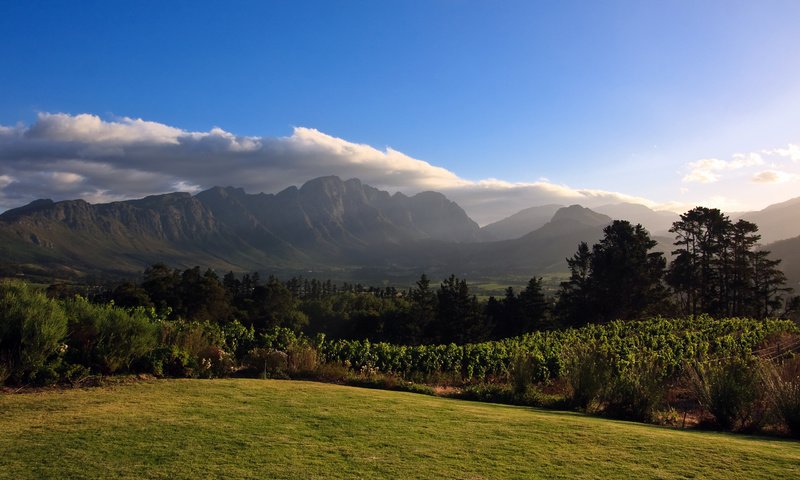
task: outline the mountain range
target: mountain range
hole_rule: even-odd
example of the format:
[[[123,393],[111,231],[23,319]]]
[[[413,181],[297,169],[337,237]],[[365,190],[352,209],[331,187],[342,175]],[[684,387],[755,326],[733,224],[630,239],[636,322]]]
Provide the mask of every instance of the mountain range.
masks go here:
[[[0,274],[41,273],[59,277],[92,274],[128,275],[142,271],[147,266],[160,261],[175,267],[207,266],[221,271],[332,272],[373,270],[418,276],[420,272],[467,275],[533,275],[566,271],[566,258],[573,255],[580,241],[595,242],[602,237],[602,228],[618,217],[641,223],[653,233],[662,251],[671,250],[671,236],[659,237],[678,216],[632,204],[607,205],[593,210],[579,206],[548,205],[533,207],[482,228],[459,206],[438,192],[423,192],[412,196],[382,191],[354,179],[344,180],[331,176],[310,180],[300,187],[290,187],[276,194],[247,194],[241,188],[217,187],[195,194],[171,193],[134,200],[92,205],[82,200],[59,201],[40,200],[0,214]],[[800,208],[799,202],[741,215],[745,218],[759,218],[768,226]],[[786,227],[768,238],[792,233]]]

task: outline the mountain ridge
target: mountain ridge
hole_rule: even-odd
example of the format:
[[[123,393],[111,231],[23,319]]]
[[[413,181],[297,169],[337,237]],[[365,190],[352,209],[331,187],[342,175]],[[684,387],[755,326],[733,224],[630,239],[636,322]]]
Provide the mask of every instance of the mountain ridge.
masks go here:
[[[200,265],[222,270],[247,271],[334,271],[366,269],[389,271],[459,273],[482,275],[534,275],[566,271],[566,259],[574,254],[579,242],[596,243],[602,236],[602,229],[616,218],[579,205],[531,207],[494,224],[503,227],[496,231],[478,226],[460,206],[439,192],[422,192],[411,196],[379,190],[356,179],[343,180],[334,176],[314,178],[299,187],[293,186],[276,193],[247,194],[242,188],[217,186],[195,194],[176,192],[133,200],[93,205],[83,200],[52,201],[45,198],[0,214],[0,267],[6,272],[29,267],[55,271],[137,273],[153,263],[162,262],[181,267]],[[654,212],[662,222],[667,216],[641,206],[624,204],[614,207],[647,216]],[[659,243],[657,249],[668,254],[672,249],[671,238],[650,233]]]

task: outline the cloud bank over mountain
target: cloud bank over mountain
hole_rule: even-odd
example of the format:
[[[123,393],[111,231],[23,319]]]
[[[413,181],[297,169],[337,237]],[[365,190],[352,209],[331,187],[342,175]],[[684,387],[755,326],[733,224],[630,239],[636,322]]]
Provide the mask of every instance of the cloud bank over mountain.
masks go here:
[[[579,203],[588,206],[622,202],[635,202],[654,207],[660,206],[647,199],[604,190],[578,189],[546,181],[512,182],[494,179],[475,181],[462,178],[453,172],[387,147],[382,150],[331,136],[312,128],[296,127],[289,137],[255,137],[239,136],[218,128],[203,132],[193,132],[155,122],[124,117],[108,120],[89,114],[41,113],[32,125],[0,126],[0,211],[19,206],[38,198],[66,199],[81,198],[93,203],[128,199],[177,190],[195,192],[215,185],[243,187],[248,192],[274,192],[319,176],[336,175],[342,178],[355,178],[381,189],[411,193],[427,190],[441,191],[458,203],[481,225],[534,205]]]

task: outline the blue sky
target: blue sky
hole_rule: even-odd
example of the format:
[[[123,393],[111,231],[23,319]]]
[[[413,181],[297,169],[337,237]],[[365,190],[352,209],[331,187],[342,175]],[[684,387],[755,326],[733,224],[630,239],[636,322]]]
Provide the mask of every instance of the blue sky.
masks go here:
[[[87,113],[107,123],[140,119],[189,132],[210,132],[215,126],[237,137],[282,138],[293,136],[293,127],[304,127],[333,138],[385,152],[387,147],[449,171],[468,183],[495,178],[515,185],[542,182],[570,189],[610,192],[647,200],[654,206],[677,208],[698,203],[729,209],[755,209],[800,194],[800,159],[792,156],[800,137],[799,1],[757,1],[469,2],[452,0],[412,2],[107,2],[2,2],[0,8],[0,124],[18,145],[43,114],[67,114],[65,122]],[[9,139],[0,148],[0,209],[39,196],[77,195],[97,200],[130,197],[149,192],[108,183],[71,164],[39,161],[29,144],[25,149],[29,164],[11,154]],[[158,169],[136,157],[110,160],[97,154],[90,161],[155,174]],[[48,169],[76,180],[71,190],[27,178]],[[193,178],[190,167],[183,179],[177,169],[169,172],[173,184],[207,187],[206,178]],[[501,200],[507,211],[545,197],[517,195],[518,200]],[[414,191],[420,184],[384,183],[385,188]],[[340,173],[322,159],[319,174]],[[278,181],[264,184],[262,189],[281,188]],[[466,193],[451,196],[469,204]]]

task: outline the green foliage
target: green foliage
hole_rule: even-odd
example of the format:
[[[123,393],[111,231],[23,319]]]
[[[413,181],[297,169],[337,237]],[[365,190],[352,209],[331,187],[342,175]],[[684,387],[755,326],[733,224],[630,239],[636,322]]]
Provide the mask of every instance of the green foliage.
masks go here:
[[[315,343],[321,362],[347,363],[357,370],[369,365],[383,373],[397,373],[408,378],[438,373],[455,374],[465,382],[477,382],[494,379],[507,379],[512,373],[514,360],[522,356],[528,363],[528,382],[534,383],[562,377],[575,357],[574,351],[582,351],[593,345],[606,352],[613,372],[622,372],[641,355],[656,354],[664,375],[675,376],[681,372],[685,362],[712,357],[747,356],[771,333],[798,330],[792,322],[776,320],[763,321],[735,318],[717,320],[706,316],[694,318],[672,319],[657,318],[643,321],[614,321],[604,325],[588,325],[582,328],[536,332],[503,340],[461,345],[452,344],[407,346],[361,340],[324,340]],[[289,332],[273,331],[268,338],[288,336]]]
[[[573,407],[585,410],[592,408],[600,399],[611,380],[613,372],[611,353],[605,345],[601,345],[596,342],[591,342],[586,344],[580,344],[570,347],[565,364],[566,379],[569,387],[570,401]]]
[[[656,352],[649,352],[637,356],[624,367],[613,375],[604,396],[604,413],[619,418],[647,422],[651,422],[655,420],[657,409],[662,405],[666,391],[668,378],[662,361]]]
[[[160,347],[150,356],[149,365],[154,374],[182,377],[202,377],[219,376],[230,373],[233,361],[230,352],[225,351],[220,345],[225,345],[225,335],[223,331],[218,325],[207,322],[189,322],[181,320],[159,322],[159,341]],[[226,352],[221,357],[221,351]]]
[[[751,358],[734,357],[705,363],[697,363],[687,368],[690,384],[698,402],[713,416],[716,423],[723,429],[736,431],[753,430],[761,425],[765,421],[766,410],[762,400],[762,387],[755,359]]]
[[[224,343],[228,351],[240,358],[244,356],[246,352],[253,348],[255,344],[255,330],[252,326],[246,327],[237,320],[223,324],[220,328],[224,339]]]
[[[767,397],[777,416],[793,436],[800,437],[800,356],[794,356],[776,363],[764,362],[762,368]]]
[[[47,298],[43,293],[32,290],[27,284],[3,280],[0,284],[0,367],[0,379],[10,378],[17,383],[38,379],[37,383],[47,383],[51,376],[49,371],[53,369],[51,365],[57,355],[64,352],[63,340],[67,332],[67,321],[63,310],[57,301]]]
[[[80,296],[65,302],[65,308],[69,321],[70,334],[69,345],[73,353],[71,360],[107,374],[129,369],[132,363],[150,353],[156,346],[158,326],[152,322],[149,310],[142,308],[125,310],[112,304],[100,305],[90,303]]]
[[[785,298],[793,289],[785,287],[786,277],[778,267],[780,260],[769,259],[769,251],[757,249],[760,237],[757,225],[740,219],[735,223],[718,209],[697,207],[682,215],[679,221],[675,222],[669,231],[676,234],[674,258],[670,265],[666,279],[677,295],[681,307],[685,313],[695,315],[701,313],[723,316],[741,315],[762,318],[779,315],[784,304],[791,305]]]
[[[650,252],[658,243],[651,239],[647,230],[640,225],[633,225],[626,221],[616,220],[603,230],[604,238],[589,251],[588,245],[582,242],[573,258],[567,260],[572,275],[568,281],[562,283],[559,295],[559,304],[556,309],[563,323],[567,325],[578,325],[589,322],[606,322],[617,319],[629,320],[660,312],[668,293],[662,284],[666,262],[661,252]]]

